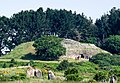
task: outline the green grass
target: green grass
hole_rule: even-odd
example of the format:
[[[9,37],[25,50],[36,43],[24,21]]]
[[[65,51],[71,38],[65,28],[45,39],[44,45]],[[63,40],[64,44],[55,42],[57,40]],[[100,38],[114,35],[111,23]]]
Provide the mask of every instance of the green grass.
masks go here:
[[[83,63],[77,62],[75,67],[77,67],[80,72],[80,73],[79,75],[83,77],[85,78],[83,79],[87,79],[88,82],[89,79],[93,79],[94,76],[96,72],[103,71],[100,69],[101,70],[96,70],[94,69],[98,66],[96,64],[89,62],[85,62]],[[27,79],[29,78],[22,80],[12,81],[8,81],[0,82],[1,83],[20,83],[18,82],[23,83],[89,83],[87,82],[81,82],[69,81],[55,80],[47,80],[47,73],[46,75],[45,73],[43,78],[31,78]],[[59,63],[53,63],[45,61],[37,61],[39,62],[34,62],[36,63],[36,67],[41,70],[42,70],[42,71],[48,67],[49,67],[53,68],[50,70],[54,71],[54,72],[56,76],[64,76],[64,71],[60,71],[56,70],[56,66],[57,67]],[[26,72],[26,69],[12,68],[0,68],[0,71],[5,70],[3,71],[7,71],[11,72],[9,71],[13,72],[11,71],[17,72],[15,71],[22,72]],[[18,61],[20,61],[16,63],[20,65],[19,66],[24,63],[24,64],[28,63],[28,60],[22,60],[22,62],[19,58]],[[0,61],[0,63],[4,63],[8,64],[11,62],[7,61]],[[118,67],[114,66],[115,70],[117,68],[119,68],[119,65]]]
[[[31,78],[32,79],[28,79],[22,80],[14,81],[0,82],[1,83],[81,83],[78,81],[79,82],[73,81],[68,81],[54,80],[48,80],[46,79],[45,81],[45,79]],[[88,83],[86,82],[84,82],[84,83]],[[83,83],[83,82],[82,82],[82,83]]]
[[[32,46],[34,42],[26,42],[28,43],[23,43],[17,46],[12,50],[14,51],[12,51],[8,54],[4,56],[0,57],[3,58],[10,59],[11,58],[15,58],[19,59],[26,55],[31,54],[35,54],[35,48]]]
[[[61,63],[58,61],[46,61],[38,60],[34,60],[32,61],[37,62],[50,63]],[[30,60],[17,59],[15,59],[15,61],[20,62],[30,62]],[[3,62],[11,61],[11,59],[0,59],[0,61],[5,61]]]

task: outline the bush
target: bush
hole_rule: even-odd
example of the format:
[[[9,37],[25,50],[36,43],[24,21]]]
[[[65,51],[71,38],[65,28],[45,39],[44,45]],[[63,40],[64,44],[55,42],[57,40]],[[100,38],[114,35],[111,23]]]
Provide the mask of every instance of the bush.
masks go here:
[[[91,62],[80,62],[78,63],[79,67],[78,65],[77,69],[78,67],[80,72],[91,73],[96,73],[97,72],[96,68],[100,69],[99,68],[98,65],[95,64]]]
[[[69,74],[78,74],[79,72],[77,68],[70,68],[66,70],[64,74],[65,74],[65,76]]]
[[[104,71],[99,71],[101,72],[96,73],[93,79],[96,79],[94,80],[99,81],[108,80],[109,77],[109,73]]]
[[[112,55],[105,53],[102,53],[98,54],[94,56],[90,59],[90,62],[92,62],[99,65],[101,67],[113,65],[120,66],[120,56],[118,55]]]
[[[16,62],[14,58],[12,58],[10,62],[13,63],[15,63]]]
[[[79,76],[79,72],[78,69],[74,68],[70,68],[68,69],[64,72],[64,74],[67,79],[67,80],[71,80],[78,81],[84,79]]]
[[[118,77],[120,77],[120,67],[119,66],[115,68],[112,68],[109,73],[110,76],[113,74]]]
[[[80,81],[84,79],[78,76],[80,75],[76,74],[70,74],[66,76],[67,80],[78,81]]]
[[[69,66],[69,62],[67,60],[64,60],[58,65],[57,69],[60,70],[64,70],[68,68]]]
[[[14,64],[12,63],[8,66],[10,67],[14,67]]]
[[[2,67],[2,68],[6,68],[7,67],[5,62]]]

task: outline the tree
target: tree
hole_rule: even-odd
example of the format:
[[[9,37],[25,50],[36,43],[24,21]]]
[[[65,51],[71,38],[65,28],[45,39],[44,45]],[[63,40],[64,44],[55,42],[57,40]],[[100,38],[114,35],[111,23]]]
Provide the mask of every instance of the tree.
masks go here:
[[[38,38],[42,36],[40,35],[52,35],[57,36],[61,38],[66,38],[73,39],[78,41],[82,41],[86,42],[85,38],[86,39],[90,40],[87,37],[92,33],[87,33],[91,31],[90,28],[92,23],[91,19],[87,19],[85,15],[83,13],[82,15],[74,13],[74,15],[71,10],[69,11],[68,11],[64,9],[57,10],[56,8],[55,10],[48,8],[45,12],[41,6],[37,11],[31,10],[22,11],[18,13],[14,14],[10,17],[12,18],[6,18],[5,16],[1,17],[0,18],[0,55],[2,54],[1,49],[3,49],[5,47],[9,48],[10,50],[21,43],[32,41],[33,41]],[[93,39],[92,43],[94,41]]]
[[[109,12],[108,14],[101,15],[103,16],[99,19],[97,19],[95,24],[98,28],[98,33],[97,34],[99,39],[98,42],[102,45],[105,41],[105,39],[109,37],[111,35],[120,35],[120,9],[116,9],[116,7],[113,7]]]
[[[2,50],[5,46],[6,47],[8,48],[8,46],[10,50],[11,48],[11,47],[9,43],[11,43],[11,41],[9,41],[9,39],[10,37],[8,32],[10,31],[9,23],[9,19],[4,16],[2,17],[0,17],[0,57],[2,54],[1,48]]]
[[[120,54],[120,36],[118,35],[114,35],[116,36],[110,36],[110,37],[106,39],[106,41],[103,46],[104,49],[112,53],[116,54]]]
[[[39,56],[40,59],[45,60],[57,60],[59,57],[60,56],[65,54],[66,50],[61,44],[61,41],[64,39],[53,36],[40,36],[42,37],[36,40],[35,41],[33,45],[34,46],[36,51],[36,55]]]
[[[119,26],[120,22],[120,9],[116,9],[116,7],[114,7],[108,12],[111,13],[107,16],[109,16],[109,21],[108,19],[109,26],[111,30],[111,35],[119,35],[120,33],[120,24]]]
[[[98,32],[97,35],[100,39],[102,44],[103,43],[105,42],[105,38],[108,37],[109,32],[110,33],[108,25],[108,19],[109,19],[107,15],[104,15],[100,18],[102,19],[97,19],[95,24],[98,28]]]

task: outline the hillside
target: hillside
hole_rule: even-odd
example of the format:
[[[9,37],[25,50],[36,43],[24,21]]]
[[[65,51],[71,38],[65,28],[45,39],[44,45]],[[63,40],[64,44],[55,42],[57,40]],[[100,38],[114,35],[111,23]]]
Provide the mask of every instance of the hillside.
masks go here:
[[[82,54],[83,54],[87,55],[91,57],[93,55],[97,54],[98,53],[102,53],[103,52],[108,53],[108,52],[101,49],[97,47],[93,44],[84,43],[80,43],[76,41],[69,39],[64,39],[61,43],[66,49],[66,54],[67,58],[74,58],[79,55]],[[8,54],[4,56],[1,57],[4,58],[15,58],[19,59],[25,57],[27,57],[27,59],[31,59],[32,58],[31,55],[33,56],[35,56],[31,54],[35,54],[35,48],[31,45],[33,45],[33,42],[26,42],[28,43],[23,43],[15,47],[16,48],[12,50],[14,51],[12,51]]]
[[[8,54],[4,56],[1,57],[3,58],[19,58],[17,59],[21,58],[26,55],[31,54],[35,54],[35,50],[33,46],[32,46],[34,42],[26,42],[28,43],[23,43],[17,46],[12,50],[14,51],[12,51]]]

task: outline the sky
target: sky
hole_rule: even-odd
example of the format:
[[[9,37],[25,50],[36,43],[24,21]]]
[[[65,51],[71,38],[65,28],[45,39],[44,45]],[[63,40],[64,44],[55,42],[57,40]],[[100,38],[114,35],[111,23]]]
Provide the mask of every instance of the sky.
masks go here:
[[[17,13],[21,11],[22,10],[29,10],[31,9],[36,11],[39,7],[43,7],[44,11],[48,8],[57,9],[61,9],[72,10],[73,12],[76,11],[76,12],[81,14],[82,12],[86,15],[84,16],[91,17],[95,22],[95,19],[99,18],[106,13],[111,9],[114,7],[119,8],[120,6],[120,0],[0,0],[0,16],[3,16],[10,17],[15,13]]]

